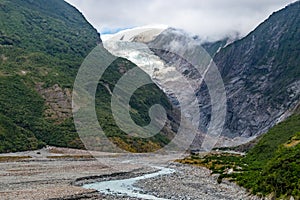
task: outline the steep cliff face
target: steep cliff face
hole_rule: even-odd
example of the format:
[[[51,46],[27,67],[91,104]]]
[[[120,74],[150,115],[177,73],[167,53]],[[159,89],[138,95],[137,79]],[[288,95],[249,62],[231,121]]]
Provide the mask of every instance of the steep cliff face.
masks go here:
[[[216,53],[214,60],[223,78],[227,96],[227,113],[226,120],[220,144],[225,145],[232,145],[242,143],[263,133],[276,124],[291,115],[298,103],[300,98],[300,61],[299,57],[300,37],[300,2],[297,2],[275,13],[246,37],[230,44]],[[209,91],[203,82],[198,92],[198,95],[202,110],[200,120],[200,129],[205,132],[211,116],[211,111]],[[168,63],[175,63],[179,59],[170,54],[159,52],[155,53]],[[186,63],[180,65],[180,68],[185,68],[190,69],[185,72],[188,77],[196,76],[193,71]],[[153,42],[158,42],[159,37],[164,37],[162,33]],[[180,36],[171,35],[175,39]],[[203,45],[204,48],[208,46]]]
[[[232,137],[242,136],[243,137],[249,137],[261,134],[274,125],[289,116],[299,101],[300,95],[300,61],[299,57],[300,37],[300,3],[299,1],[273,14],[246,37],[234,43],[223,49],[215,56],[214,60],[218,67],[222,75],[226,88],[228,100],[228,113],[225,126],[224,135]]]

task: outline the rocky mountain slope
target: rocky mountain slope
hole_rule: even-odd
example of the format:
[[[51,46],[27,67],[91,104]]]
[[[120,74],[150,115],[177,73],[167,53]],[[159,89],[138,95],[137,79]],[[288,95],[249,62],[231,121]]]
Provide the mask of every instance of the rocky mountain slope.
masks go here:
[[[84,147],[78,136],[73,122],[71,108],[73,83],[81,63],[91,50],[101,41],[98,33],[86,20],[82,14],[63,0],[0,0],[0,126],[0,152],[20,151],[39,148],[47,144],[57,146],[80,148]],[[137,139],[133,137],[128,137],[115,124],[109,107],[111,98],[108,88],[114,85],[120,76],[135,65],[123,59],[117,59],[111,66],[103,80],[106,84],[99,84],[97,94],[98,98],[96,108],[99,120],[111,140],[127,150],[133,151],[155,149],[168,142],[172,130],[166,127],[162,133],[151,139]],[[149,122],[148,109],[153,103],[160,103],[170,111],[172,107],[163,93],[154,85],[149,85],[148,88],[141,89],[135,94],[136,99],[132,100],[132,115],[136,122],[142,124]],[[150,92],[153,97],[152,101],[144,95]]]
[[[228,111],[224,135],[232,137],[250,137],[259,135],[265,132],[271,127],[291,115],[300,100],[300,61],[299,57],[300,37],[300,2],[298,1],[277,12],[273,13],[269,18],[243,39],[235,42],[222,50],[215,56],[214,60],[220,71],[224,81],[226,88],[228,100]]]
[[[202,81],[205,70],[199,74],[192,65],[180,56],[171,52],[181,52],[193,54],[199,51],[199,56],[193,59],[203,59],[205,68],[209,68],[209,58],[205,59],[208,53],[203,53],[201,46],[211,55],[220,73],[225,86],[227,107],[225,123],[219,145],[234,145],[246,142],[265,132],[274,125],[290,116],[300,100],[300,70],[299,63],[300,19],[299,12],[300,2],[298,1],[275,13],[244,38],[228,44],[226,40],[208,44],[204,44],[197,38],[177,29],[169,28],[159,31],[137,31],[135,36],[126,32],[118,34],[112,39],[119,39],[145,43],[153,51],[148,53],[152,59],[142,61],[128,52],[120,53],[120,48],[116,50],[111,46],[106,46],[110,51],[126,58],[136,63],[151,76],[155,83],[165,91],[174,104],[179,105],[173,92],[167,89],[179,75],[169,75],[173,71],[177,71],[193,83],[198,98],[200,109],[200,118],[191,114],[193,119],[199,119],[199,130],[205,134],[211,122],[212,110],[210,92],[206,83]],[[186,84],[176,81],[176,89],[188,97]],[[209,78],[217,80],[217,75]],[[202,143],[200,139],[195,143]],[[162,47],[159,49],[152,47]]]
[[[300,100],[300,68],[299,64],[300,30],[300,3],[299,1],[273,14],[246,37],[233,43],[222,49],[215,55],[214,60],[220,72],[224,82],[227,96],[227,113],[223,136],[235,139],[237,143],[245,141],[244,138],[248,138],[255,137],[265,132],[271,127],[291,115]],[[199,96],[202,102],[209,102],[209,96],[207,90],[203,87],[199,92]],[[209,120],[210,110],[204,108],[202,117],[204,127]],[[234,144],[234,141],[228,140],[228,145]]]
[[[207,77],[201,76],[209,71],[218,70],[215,65],[213,70],[209,70],[208,66],[213,56],[228,43],[228,39],[211,43],[204,43],[206,50],[202,47],[202,41],[196,37],[192,36],[181,30],[173,28],[162,29],[155,27],[140,27],[133,29],[123,31],[111,37],[110,39],[103,42],[105,48],[109,50],[112,54],[125,58],[135,63],[151,77],[153,81],[166,93],[171,101],[181,112],[181,115],[190,123],[180,127],[188,127],[189,131],[186,131],[186,138],[196,137],[194,143],[197,147],[203,142],[204,136],[208,141],[214,138],[205,137],[204,130],[198,128],[199,124],[203,119],[199,119],[203,113],[199,110],[199,106],[206,106],[205,104],[199,105],[199,101],[198,92],[202,82]],[[222,100],[220,106],[216,104],[215,117],[212,127],[221,129],[223,119],[226,113],[226,100],[224,87],[222,83],[220,75],[218,75],[219,80],[215,82],[214,77],[208,79],[211,86],[217,83],[218,87],[213,91],[221,90],[224,92],[217,92],[214,98],[215,102]],[[210,149],[215,145],[210,142],[210,145],[205,148]]]

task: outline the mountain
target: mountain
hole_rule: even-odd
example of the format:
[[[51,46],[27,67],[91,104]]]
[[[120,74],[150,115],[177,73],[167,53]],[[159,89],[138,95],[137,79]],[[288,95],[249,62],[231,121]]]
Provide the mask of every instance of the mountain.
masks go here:
[[[224,129],[217,145],[224,146],[229,146],[241,144],[251,140],[262,134],[275,125],[290,116],[300,101],[300,72],[299,61],[300,21],[299,10],[300,2],[298,1],[273,14],[244,38],[232,42],[227,39],[213,43],[204,43],[198,38],[178,29],[170,28],[158,30],[154,28],[150,29],[125,31],[114,36],[113,40],[125,40],[144,43],[153,51],[148,53],[152,60],[141,61],[127,52],[123,53],[109,45],[105,47],[114,54],[124,57],[134,62],[138,62],[140,67],[151,76],[154,82],[167,94],[174,105],[178,105],[174,92],[167,89],[175,84],[178,91],[188,97],[187,85],[178,81],[171,83],[173,79],[178,79],[180,75],[170,75],[173,71],[177,71],[192,83],[199,102],[200,112],[200,118],[191,112],[192,120],[198,120],[200,135],[207,132],[211,122],[212,113],[211,98],[207,83],[202,83],[206,70],[198,73],[193,65],[180,55],[171,52],[180,52],[184,55],[188,55],[196,63],[196,59],[203,60],[202,69],[209,68],[210,60],[207,56],[209,54],[213,59],[221,75],[226,93],[226,115]],[[196,142],[194,148],[198,148],[202,141],[201,136]],[[210,76],[212,82],[219,80],[217,74]],[[147,62],[156,63],[150,66]],[[213,127],[215,131],[221,127]],[[192,57],[198,53],[198,57]]]
[[[214,60],[220,71],[225,84],[228,98],[228,112],[224,134],[233,137],[241,136],[246,138],[259,135],[265,132],[271,127],[290,116],[295,107],[299,104],[300,94],[300,69],[299,65],[300,61],[299,57],[300,37],[300,15],[299,10],[300,6],[300,2],[298,1],[277,12],[273,13],[269,18],[243,39],[235,42],[223,49],[215,56]]]
[[[45,145],[49,145],[78,148],[84,148],[83,144],[79,138],[73,122],[71,105],[73,84],[80,66],[84,59],[101,41],[98,33],[86,20],[78,10],[62,0],[0,0],[0,53],[0,152],[21,151],[40,148]],[[167,143],[173,133],[169,122],[169,127],[165,127],[163,132],[150,139],[138,139],[127,135],[115,125],[109,106],[111,97],[108,88],[113,88],[116,82],[126,70],[132,69],[135,65],[127,60],[116,57],[116,61],[110,66],[98,86],[96,107],[98,119],[111,141],[130,151],[147,151],[155,149]],[[172,107],[163,92],[153,84],[140,89],[133,96],[131,113],[136,123],[145,125],[149,123],[148,108],[155,103],[159,103],[165,106],[167,111],[171,113]],[[149,93],[153,96],[152,101],[145,95]]]
[[[299,11],[300,3],[299,1],[273,14],[248,35],[240,40],[236,41],[222,49],[215,55],[214,60],[221,74],[224,83],[227,96],[227,113],[226,120],[222,136],[234,139],[232,140],[226,138],[222,145],[229,145],[238,144],[247,140],[247,138],[253,138],[265,132],[274,125],[290,116],[294,108],[299,104],[300,96],[300,69],[299,65],[300,29],[300,20]],[[202,85],[198,95],[203,102],[209,102],[209,95],[207,90]],[[204,128],[208,122],[211,112],[208,107],[203,109],[203,114],[201,117]]]
[[[160,29],[149,29],[134,35],[119,34],[119,39],[145,43],[151,50],[144,53],[152,60],[139,59],[131,54],[113,51],[112,47],[103,46],[120,58],[110,66],[113,70],[108,70],[104,79],[99,82],[97,91],[96,108],[98,120],[111,140],[130,151],[140,151],[156,149],[169,142],[177,129],[179,116],[178,111],[182,106],[187,106],[181,111],[192,122],[191,126],[200,124],[199,129],[194,131],[200,136],[194,141],[194,148],[199,148],[211,122],[213,108],[207,82],[203,82],[205,70],[199,74],[190,62],[166,49],[194,54],[201,53],[200,57],[192,57],[192,62],[203,58],[201,65],[206,69],[213,56],[223,81],[227,99],[219,98],[221,104],[226,106],[216,108],[220,114],[216,116],[216,122],[226,116],[224,128],[218,145],[224,146],[244,143],[260,135],[292,114],[299,103],[299,35],[299,1],[275,13],[243,39],[233,41],[226,39],[212,43],[205,43],[196,37],[174,28]],[[73,122],[71,108],[73,84],[81,63],[91,50],[101,41],[97,32],[74,7],[61,0],[46,1],[18,0],[14,1],[0,0],[1,21],[0,40],[0,89],[0,108],[1,152],[35,149],[47,144],[51,145],[84,148],[78,136]],[[131,102],[132,109],[130,113],[136,123],[143,126],[149,123],[148,108],[157,103],[162,104],[167,110],[168,122],[161,133],[154,138],[146,139],[130,137],[118,128],[109,109],[112,88],[124,73],[135,67],[135,62],[150,77],[154,84],[148,88],[143,88]],[[191,82],[191,89],[187,89],[187,85],[176,72],[178,72]],[[176,93],[184,98],[185,104],[180,105]],[[211,128],[212,132],[223,126],[221,122]],[[211,76],[212,82],[220,80],[215,76]],[[145,98],[148,94],[152,94],[153,100]],[[196,95],[197,102],[190,96]],[[200,107],[200,112],[196,111],[195,107]],[[157,46],[164,47],[160,49],[152,48]],[[176,88],[172,92],[169,87]],[[220,112],[226,108],[226,113]]]
[[[0,152],[16,151],[40,148],[46,144],[56,144],[60,146],[79,146],[83,147],[81,143],[74,134],[74,127],[71,120],[66,119],[71,115],[65,113],[65,109],[70,112],[70,106],[63,109],[61,105],[65,104],[70,105],[70,87],[76,73],[76,71],[84,56],[100,41],[99,36],[96,31],[84,18],[75,8],[62,1],[56,0],[48,1],[44,0],[36,1],[23,0],[11,1],[0,0],[0,7],[1,24],[0,35],[0,78],[1,84],[0,101],[1,131]]]
[[[229,39],[226,39],[212,43],[204,43],[198,38],[187,33],[182,30],[173,28],[147,27],[140,27],[120,32],[116,34],[109,39],[103,42],[105,48],[116,56],[123,57],[135,63],[151,77],[154,83],[166,93],[173,105],[181,111],[181,115],[190,123],[180,127],[187,128],[186,133],[186,138],[196,137],[193,146],[198,146],[205,141],[206,145],[205,149],[211,149],[214,145],[210,138],[211,134],[207,134],[202,130],[198,128],[203,112],[200,111],[198,101],[202,101],[197,97],[203,78],[203,74],[207,73],[208,64],[211,62],[212,56],[222,49],[225,45],[229,43]],[[226,100],[224,88],[221,81],[217,81],[220,87],[215,90],[223,89],[223,92],[218,92],[215,96],[214,100],[218,101],[222,100],[221,106],[216,106],[218,110],[215,114],[216,118],[212,126],[215,128],[220,128],[222,119],[225,115]],[[212,78],[210,84],[214,85],[216,81]],[[194,68],[197,64],[198,69]],[[205,49],[201,46],[205,46]]]

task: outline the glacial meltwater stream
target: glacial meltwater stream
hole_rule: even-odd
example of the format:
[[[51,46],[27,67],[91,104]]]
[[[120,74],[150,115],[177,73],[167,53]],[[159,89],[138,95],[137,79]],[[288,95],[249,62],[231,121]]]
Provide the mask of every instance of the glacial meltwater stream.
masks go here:
[[[84,188],[89,189],[94,189],[104,194],[111,195],[125,195],[131,197],[146,199],[153,200],[167,200],[163,198],[154,197],[156,196],[146,194],[142,194],[142,189],[139,188],[134,186],[134,185],[137,181],[155,177],[162,175],[165,175],[174,173],[176,171],[173,169],[161,167],[154,167],[160,170],[159,171],[154,173],[146,174],[133,178],[117,180],[105,181],[88,184],[83,185]]]

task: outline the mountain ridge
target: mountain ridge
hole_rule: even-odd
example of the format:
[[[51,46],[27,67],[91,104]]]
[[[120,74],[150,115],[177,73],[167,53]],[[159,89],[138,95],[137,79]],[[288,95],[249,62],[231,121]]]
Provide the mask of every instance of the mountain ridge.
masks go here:
[[[208,44],[204,44],[196,38],[180,30],[172,28],[167,28],[149,41],[149,31],[142,33],[139,32],[135,37],[131,35],[129,40],[145,43],[151,50],[151,45],[172,49],[175,39],[179,48],[183,47],[190,48],[194,45],[199,46],[203,45],[204,49],[211,55],[220,72],[224,82],[228,99],[227,108],[228,108],[225,125],[219,145],[231,146],[247,142],[264,133],[271,127],[290,116],[293,110],[300,100],[300,72],[299,65],[300,61],[298,57],[300,36],[299,8],[300,2],[298,1],[287,6],[281,10],[275,12],[250,33],[243,38],[227,44],[226,40]],[[199,81],[201,78],[189,64],[177,55],[160,50],[153,50],[154,54],[166,65],[174,67],[187,78],[195,78]],[[210,121],[211,109],[209,92],[205,83],[198,85],[197,94],[201,106],[200,123],[200,131],[206,132]],[[155,76],[151,69],[143,69],[154,79]],[[159,67],[159,74],[163,73],[168,67]],[[173,102],[173,95],[169,93],[169,97]],[[125,31],[118,37],[125,36]],[[184,86],[177,89],[184,91]],[[146,42],[143,38],[148,38]],[[161,87],[161,83],[157,84]]]
[[[300,28],[299,13],[300,2],[298,1],[273,14],[246,37],[231,44],[226,48],[223,49],[216,55],[214,60],[219,68],[227,88],[229,96],[236,91],[230,88],[238,84],[247,92],[236,99],[229,102],[229,106],[232,112],[241,112],[239,116],[243,115],[247,117],[243,112],[251,113],[249,108],[242,111],[235,110],[239,101],[247,101],[242,97],[247,96],[255,102],[261,101],[260,108],[253,106],[250,108],[256,112],[255,117],[261,116],[263,118],[257,121],[253,118],[255,124],[261,124],[256,128],[252,129],[258,134],[262,134],[267,129],[292,114],[289,110],[294,108],[299,101],[299,84],[300,70],[298,66],[300,62],[297,52],[297,48],[299,48],[299,32]],[[233,126],[245,126],[240,123]],[[251,124],[249,119],[244,122]],[[258,111],[263,109],[265,113]],[[239,118],[234,121],[239,121],[242,117]],[[244,134],[254,134],[245,132]],[[270,117],[274,119],[265,119]]]

